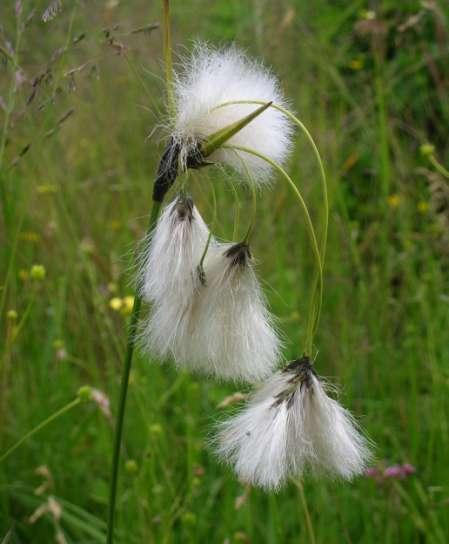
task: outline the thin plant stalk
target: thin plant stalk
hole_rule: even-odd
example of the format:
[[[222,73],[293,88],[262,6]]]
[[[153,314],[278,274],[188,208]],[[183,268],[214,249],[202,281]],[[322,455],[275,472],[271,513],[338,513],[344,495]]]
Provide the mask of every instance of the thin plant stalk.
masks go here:
[[[256,187],[254,183],[250,183],[251,195],[251,219],[245,236],[243,241],[245,242],[249,241],[253,233],[255,225],[257,212],[257,198]]]
[[[82,398],[78,397],[51,415],[27,433],[13,445],[0,456],[0,463],[4,461],[7,458],[27,440],[37,433],[49,424],[56,419],[69,411],[82,402]]]
[[[163,50],[165,70],[166,89],[168,109],[169,115],[173,115],[174,111],[173,77],[173,66],[172,59],[171,38],[170,11],[170,4],[169,0],[164,0],[163,3]]]
[[[253,177],[249,169],[245,160],[235,151],[236,156],[241,160],[244,169],[247,177],[250,183],[251,197],[252,208],[251,211],[251,219],[245,236],[242,242],[248,242],[253,232],[256,220],[257,208],[257,200],[256,185]]]
[[[305,515],[307,530],[309,534],[310,544],[316,544],[316,539],[311,518],[303,486],[302,481],[298,480],[295,480],[295,483],[298,488]]]
[[[255,156],[265,161],[275,168],[285,179],[295,194],[300,205],[303,211],[306,226],[317,266],[319,282],[318,308],[321,307],[323,295],[323,272],[320,252],[312,221],[305,201],[296,185],[284,169],[279,164],[268,157],[252,149],[243,146],[229,145],[225,145],[222,147],[241,151]],[[316,313],[314,311],[313,305],[315,296],[312,291],[311,302],[311,308],[309,314],[305,346],[306,353],[311,353],[313,342],[314,326]],[[317,312],[319,315],[319,308]]]
[[[142,302],[140,295],[136,292],[130,321],[125,360],[124,364],[115,432],[109,502],[108,517],[107,544],[113,544],[114,536],[114,527],[119,466],[124,419],[129,379],[135,345],[135,339],[140,313]],[[170,10],[169,0],[163,0],[163,44],[168,114],[172,115],[174,111],[173,78],[173,71],[171,45]],[[149,235],[156,224],[161,208],[162,202],[153,200],[148,233]]]
[[[240,212],[240,201],[238,193],[233,183],[230,184],[234,197],[234,222],[233,227],[232,240],[236,240],[238,232],[239,228]]]
[[[116,500],[120,456],[124,419],[129,380],[130,373],[136,338],[135,340],[142,302],[140,295],[136,293],[130,320],[125,360],[124,364],[115,431],[111,479],[110,488],[108,519],[108,523],[107,544],[113,544],[113,536]],[[150,217],[150,225],[147,234],[151,233],[157,221],[162,203],[154,201]]]
[[[213,184],[211,184],[211,190],[213,202],[213,216],[211,226],[205,246],[200,260],[199,266],[199,270],[203,272],[204,263],[210,244],[212,237],[212,232],[214,228],[217,218],[217,201],[215,189]]]

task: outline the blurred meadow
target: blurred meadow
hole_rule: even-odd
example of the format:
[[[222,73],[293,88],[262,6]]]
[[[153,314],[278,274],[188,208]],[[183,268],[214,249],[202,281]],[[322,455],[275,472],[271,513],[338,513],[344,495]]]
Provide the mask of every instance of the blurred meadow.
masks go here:
[[[228,396],[248,389],[175,371],[171,365],[152,364],[141,354],[133,360],[118,495],[117,543],[444,543],[449,541],[449,172],[449,5],[446,0],[313,1],[299,0],[174,0],[171,7],[175,54],[184,54],[198,37],[219,45],[233,40],[270,65],[279,76],[293,108],[317,140],[330,179],[331,212],[324,308],[316,342],[318,371],[342,385],[341,400],[357,416],[377,447],[372,471],[350,483],[306,478],[273,495],[243,486],[211,453],[206,445],[211,424],[236,406],[220,407]],[[47,0],[0,1],[0,454],[34,427],[73,400],[83,384],[95,388],[94,400],[76,404],[0,462],[0,543],[104,543],[113,431],[133,288],[134,250],[147,225],[154,174],[164,145],[164,90],[160,23],[161,1],[77,0],[54,2]],[[296,357],[303,338],[312,256],[299,210],[282,179],[260,193],[253,249],[260,278],[286,339],[285,359]],[[245,232],[251,195],[237,184],[237,200],[228,175],[213,172],[218,207],[217,234],[227,239]],[[318,218],[320,207],[319,172],[308,144],[300,134],[289,168]],[[192,173],[188,186],[206,219],[213,217],[210,170]],[[407,465],[407,475],[395,470],[396,465]]]

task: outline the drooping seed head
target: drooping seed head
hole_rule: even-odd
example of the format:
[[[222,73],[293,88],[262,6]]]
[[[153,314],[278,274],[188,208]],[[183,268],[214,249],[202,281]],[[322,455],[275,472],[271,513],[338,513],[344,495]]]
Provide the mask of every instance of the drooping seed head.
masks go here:
[[[181,69],[175,76],[174,89],[176,111],[172,123],[172,137],[180,146],[179,160],[183,168],[194,162],[201,164],[201,160],[195,160],[200,144],[223,129],[237,123],[261,107],[260,103],[240,103],[229,105],[222,105],[228,102],[258,101],[265,105],[272,103],[285,107],[287,106],[276,77],[260,62],[250,59],[244,52],[233,46],[219,50],[202,43],[197,43],[189,57],[185,60]],[[290,121],[279,111],[272,107],[268,107],[243,128],[234,134],[226,143],[230,145],[236,145],[249,147],[279,163],[284,163],[290,154],[294,130]],[[246,179],[248,170],[255,182],[261,184],[270,181],[271,167],[261,159],[243,152],[219,147],[206,159],[230,167],[239,173]]]

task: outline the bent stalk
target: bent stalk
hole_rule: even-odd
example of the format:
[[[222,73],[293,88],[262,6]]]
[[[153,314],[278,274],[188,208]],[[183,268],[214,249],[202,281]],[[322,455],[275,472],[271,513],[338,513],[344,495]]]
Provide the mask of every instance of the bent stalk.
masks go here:
[[[322,267],[322,271],[324,275],[325,260],[327,244],[329,216],[329,208],[328,185],[327,178],[322,160],[317,146],[307,127],[292,113],[287,109],[275,103],[271,103],[270,107],[274,108],[290,119],[295,124],[299,127],[309,142],[319,166],[322,187],[323,199],[323,228],[320,241],[320,251]],[[241,104],[265,105],[265,102],[260,100],[237,100],[235,101],[227,101],[218,105],[213,109],[218,109],[223,107]],[[318,304],[312,327],[313,331],[312,335],[314,335],[318,327],[321,312],[322,300],[322,295],[321,300]],[[314,300],[319,278],[316,276],[312,285],[312,300]]]
[[[322,263],[319,248],[312,221],[305,201],[296,185],[284,169],[277,163],[266,156],[250,148],[234,145],[225,145],[222,147],[251,154],[265,161],[277,170],[284,178],[294,192],[302,209],[307,230],[317,266],[319,282],[318,314],[322,303],[323,293],[323,274]],[[306,353],[310,354],[312,350],[315,318],[315,314],[313,306],[315,295],[312,291],[311,300],[312,307],[309,313],[306,339],[305,346]]]

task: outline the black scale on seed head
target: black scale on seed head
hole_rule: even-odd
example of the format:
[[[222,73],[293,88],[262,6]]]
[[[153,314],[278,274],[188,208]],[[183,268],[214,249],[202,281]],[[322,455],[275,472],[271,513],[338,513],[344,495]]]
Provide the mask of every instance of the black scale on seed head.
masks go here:
[[[182,146],[171,137],[162,155],[158,168],[153,190],[153,200],[157,202],[162,202],[166,194],[175,181],[178,174],[179,167],[178,162]],[[190,150],[186,160],[186,167],[194,169],[210,164],[202,156],[200,145],[196,143]]]
[[[297,384],[300,383],[300,390],[304,387],[313,394],[313,377],[317,377],[311,361],[309,357],[305,355],[289,363],[282,371],[282,373],[288,373],[292,374],[291,378],[287,382],[289,386],[274,397],[275,400],[271,406],[272,408],[277,407],[286,401],[288,410],[293,404],[294,398],[297,391]]]
[[[193,214],[194,204],[193,200],[189,195],[180,194],[177,199],[173,212],[177,213],[178,219],[182,221],[187,220],[192,223],[193,218]]]
[[[251,254],[249,246],[245,242],[241,242],[234,245],[225,252],[224,255],[227,258],[231,259],[231,266],[239,266],[243,267],[247,265],[251,258]]]
[[[178,161],[180,150],[180,146],[171,138],[166,148],[163,153],[159,164],[153,189],[153,200],[157,202],[162,202],[167,192],[173,184],[176,179],[178,172]]]

